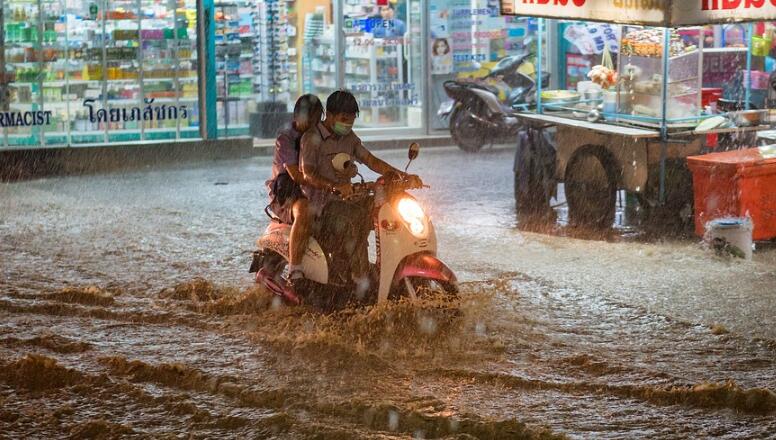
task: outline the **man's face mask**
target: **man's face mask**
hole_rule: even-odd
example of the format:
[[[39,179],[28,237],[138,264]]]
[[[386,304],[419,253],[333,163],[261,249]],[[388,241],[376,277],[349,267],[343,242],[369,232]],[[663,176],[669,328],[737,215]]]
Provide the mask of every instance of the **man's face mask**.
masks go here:
[[[345,136],[349,134],[352,130],[353,124],[348,124],[340,122],[335,122],[333,129],[334,132],[339,136]]]

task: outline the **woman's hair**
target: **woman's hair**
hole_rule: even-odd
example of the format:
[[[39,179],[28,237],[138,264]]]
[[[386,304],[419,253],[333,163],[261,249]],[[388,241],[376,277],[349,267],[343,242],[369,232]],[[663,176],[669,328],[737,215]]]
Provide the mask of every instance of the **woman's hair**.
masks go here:
[[[309,117],[317,112],[321,114],[323,113],[323,107],[321,101],[316,95],[310,94],[306,94],[299,97],[295,103],[294,112],[294,119],[301,117]]]
[[[359,107],[355,96],[347,90],[339,90],[334,92],[328,97],[326,105],[326,114],[333,114],[345,113],[348,114],[359,114]]]
[[[450,52],[450,48],[448,43],[446,39],[442,38],[437,38],[434,42],[433,46],[432,47],[432,51],[434,55],[443,55],[447,54]],[[440,43],[445,45],[445,49],[443,53],[441,54],[438,52],[438,48],[440,44]]]

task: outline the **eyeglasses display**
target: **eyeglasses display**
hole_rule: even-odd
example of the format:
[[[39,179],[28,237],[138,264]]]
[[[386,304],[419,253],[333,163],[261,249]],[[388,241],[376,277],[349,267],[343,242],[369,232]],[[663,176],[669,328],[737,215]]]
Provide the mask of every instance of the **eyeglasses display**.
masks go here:
[[[254,17],[260,36],[259,44],[261,48],[258,60],[265,68],[261,75],[255,78],[255,83],[260,87],[262,101],[287,102],[291,101],[290,86],[291,82],[296,83],[296,79],[291,77],[290,72],[289,53],[289,39],[288,30],[290,26],[288,18],[289,7],[295,2],[283,0],[268,0],[259,5],[257,13]]]
[[[289,35],[289,30],[288,13],[294,2],[283,0],[266,0],[262,1],[241,1],[226,3],[216,3],[216,59],[219,132],[226,136],[248,134],[250,113],[259,102],[289,102],[296,93],[296,72],[294,60],[289,60],[289,42],[293,40]]]

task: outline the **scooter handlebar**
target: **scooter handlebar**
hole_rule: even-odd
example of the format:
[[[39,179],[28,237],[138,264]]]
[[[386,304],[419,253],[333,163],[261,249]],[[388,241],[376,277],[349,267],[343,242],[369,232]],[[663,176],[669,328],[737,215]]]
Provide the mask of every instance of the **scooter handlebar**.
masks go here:
[[[418,176],[416,182],[412,182],[411,179],[407,179],[400,175],[387,175],[380,178],[376,181],[369,182],[355,183],[351,184],[352,192],[350,196],[344,199],[349,200],[360,197],[374,195],[375,189],[378,185],[391,186],[401,190],[426,189],[431,187],[423,183],[421,179]],[[333,188],[332,193],[341,197],[341,192]]]

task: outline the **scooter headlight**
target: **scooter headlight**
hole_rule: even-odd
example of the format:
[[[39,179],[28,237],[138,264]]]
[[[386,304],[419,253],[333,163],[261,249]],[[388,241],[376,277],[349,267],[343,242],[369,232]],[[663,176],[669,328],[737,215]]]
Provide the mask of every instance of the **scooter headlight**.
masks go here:
[[[426,232],[425,219],[426,217],[424,212],[418,202],[411,198],[405,197],[398,202],[397,209],[400,215],[409,227],[411,234],[421,239]]]

